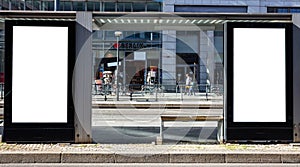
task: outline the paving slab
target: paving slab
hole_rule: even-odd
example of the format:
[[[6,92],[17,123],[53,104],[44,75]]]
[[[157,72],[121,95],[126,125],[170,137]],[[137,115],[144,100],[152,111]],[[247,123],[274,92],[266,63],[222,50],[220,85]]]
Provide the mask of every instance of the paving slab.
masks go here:
[[[241,144],[172,144],[166,145],[144,144],[70,144],[66,143],[54,144],[12,144],[0,143],[0,163],[82,163],[300,163],[300,148],[298,145],[288,144],[253,145]]]

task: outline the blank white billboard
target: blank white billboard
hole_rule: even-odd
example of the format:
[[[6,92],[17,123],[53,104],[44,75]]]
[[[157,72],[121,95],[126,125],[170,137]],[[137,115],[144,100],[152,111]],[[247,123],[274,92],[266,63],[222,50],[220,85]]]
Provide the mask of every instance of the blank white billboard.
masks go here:
[[[13,45],[12,78],[12,123],[67,123],[67,111],[68,61],[68,27],[55,27],[33,26],[13,26]]]
[[[285,45],[285,28],[234,28],[234,75],[234,81],[233,85],[234,95],[233,104],[234,102],[233,118],[233,122],[286,122],[286,88]]]

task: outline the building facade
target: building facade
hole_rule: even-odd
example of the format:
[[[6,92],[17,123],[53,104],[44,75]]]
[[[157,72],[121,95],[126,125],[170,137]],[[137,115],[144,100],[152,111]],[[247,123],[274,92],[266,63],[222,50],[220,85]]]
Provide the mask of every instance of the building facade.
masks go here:
[[[115,19],[107,19],[106,26],[102,24],[101,18],[98,23],[101,24],[101,28],[94,28],[93,41],[94,72],[95,80],[99,80],[99,83],[104,83],[106,75],[111,83],[117,66],[113,65],[117,60],[117,50],[121,66],[119,70],[120,74],[120,83],[126,89],[141,90],[143,85],[154,84],[161,84],[165,86],[167,91],[174,92],[180,84],[185,84],[186,74],[189,74],[197,85],[197,91],[202,92],[207,91],[207,86],[215,85],[219,86],[223,84],[223,25],[209,22],[205,22],[195,25],[196,30],[186,30],[179,27],[166,30],[162,28],[154,29],[148,29],[144,27],[131,26],[129,30],[125,28],[120,39],[120,43],[116,45],[115,29],[109,26]],[[82,11],[105,12],[128,12],[128,16],[132,12],[163,12],[176,14],[177,13],[191,13],[195,12],[200,13],[296,13],[300,12],[300,0],[287,1],[283,0],[184,0],[117,0],[62,0],[58,1],[50,0],[0,0],[0,11],[13,10],[36,11]],[[1,48],[1,56],[2,64],[0,70],[3,73],[4,44],[3,31],[0,32]],[[154,80],[150,82],[147,78],[148,74],[151,69],[155,71],[156,75]],[[127,16],[123,16],[128,24],[131,24]],[[182,22],[189,23],[189,20],[182,19]],[[157,24],[162,23],[158,19]],[[132,23],[136,22],[133,18]]]

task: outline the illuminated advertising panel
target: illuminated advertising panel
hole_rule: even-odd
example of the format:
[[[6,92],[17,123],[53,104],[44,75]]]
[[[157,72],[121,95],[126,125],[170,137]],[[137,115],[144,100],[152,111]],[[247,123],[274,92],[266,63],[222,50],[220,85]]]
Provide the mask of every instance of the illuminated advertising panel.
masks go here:
[[[52,122],[67,123],[67,102],[68,60],[68,27],[53,27],[21,26],[13,26],[13,52],[12,87],[12,123],[50,123]]]
[[[70,142],[74,141],[74,107],[72,95],[72,79],[75,60],[75,22],[69,21],[34,21],[10,20],[5,22],[5,99],[4,111],[5,117],[3,140],[7,142]]]
[[[226,28],[226,46],[227,52],[225,57],[226,87],[225,102],[226,110],[225,114],[226,118],[225,127],[226,136],[228,141],[245,141],[249,142],[258,141],[269,141],[284,142],[291,141],[293,137],[292,131],[293,127],[292,110],[293,106],[292,97],[293,92],[292,85],[292,25],[280,23],[227,23]]]
[[[233,59],[234,65],[233,77],[234,81],[233,86],[234,91],[233,122],[286,122],[286,101],[285,80],[286,76],[285,59],[285,28],[234,28],[234,55]],[[254,101],[255,99],[255,104],[249,104],[249,102]]]

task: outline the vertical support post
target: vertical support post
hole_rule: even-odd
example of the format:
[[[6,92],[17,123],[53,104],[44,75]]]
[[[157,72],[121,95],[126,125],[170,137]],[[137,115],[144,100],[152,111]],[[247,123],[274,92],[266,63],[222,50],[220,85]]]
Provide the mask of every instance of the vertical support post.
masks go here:
[[[223,119],[221,119],[218,121],[217,130],[218,130],[217,133],[217,139],[219,143],[223,143],[224,139],[223,134]]]
[[[182,102],[183,100],[183,86],[180,86],[181,99]]]
[[[125,72],[126,68],[126,55],[124,55],[123,62],[123,94],[126,95],[126,70]]]
[[[119,101],[119,78],[118,80],[119,73],[118,75],[119,71],[119,47],[120,47],[119,43],[120,37],[122,34],[122,32],[121,31],[117,31],[115,32],[115,36],[117,39],[117,60],[116,73],[116,77],[115,75],[116,79],[116,89],[117,101]]]
[[[156,83],[155,90],[155,101],[158,101],[158,87]]]
[[[119,80],[118,81],[119,77],[119,36],[117,36],[117,60],[116,73],[116,77],[115,75],[116,79],[116,93],[117,101],[119,101],[119,82],[118,84]]]
[[[73,84],[74,85],[73,95],[75,110],[75,143],[92,143],[91,118],[91,105],[92,99],[91,92],[92,80],[92,68],[93,64],[92,49],[92,12],[77,12],[76,15],[76,62],[73,75]]]
[[[292,21],[293,19],[293,46],[293,72],[293,106],[293,114],[294,134],[293,132],[294,138],[294,142],[299,142],[300,140],[300,113],[298,112],[300,108],[299,100],[300,98],[300,90],[299,86],[300,82],[299,76],[300,68],[299,64],[300,58],[298,55],[300,54],[300,49],[298,45],[300,41],[300,14],[293,14]]]
[[[157,145],[162,145],[163,143],[163,130],[164,124],[162,119],[160,116],[160,135],[157,137],[156,142]]]
[[[60,0],[54,0],[54,11],[59,11],[60,9]]]

